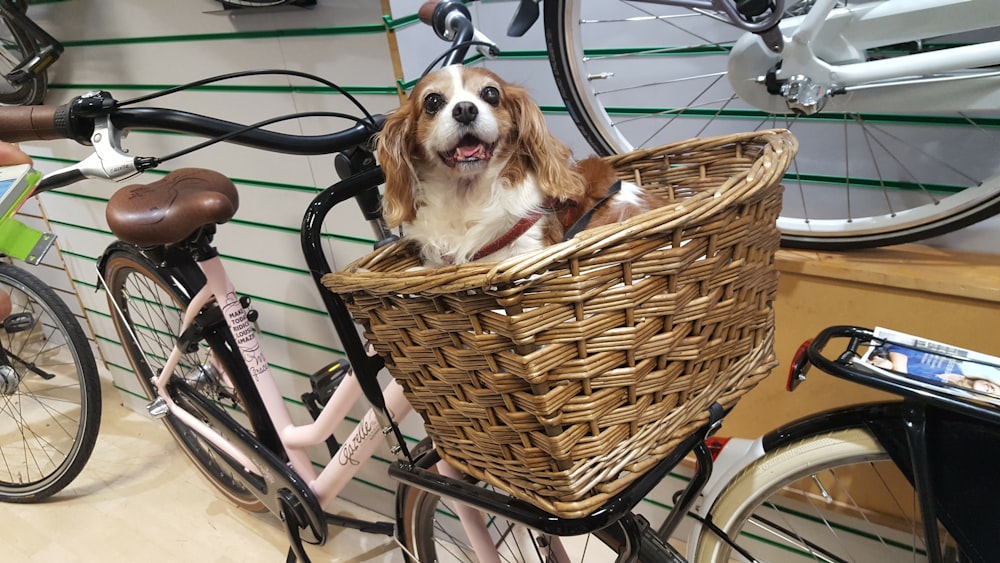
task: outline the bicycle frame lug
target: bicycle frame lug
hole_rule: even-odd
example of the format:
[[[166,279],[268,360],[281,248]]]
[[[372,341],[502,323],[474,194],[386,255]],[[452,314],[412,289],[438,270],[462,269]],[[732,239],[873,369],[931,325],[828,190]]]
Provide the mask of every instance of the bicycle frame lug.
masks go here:
[[[147,404],[146,409],[151,416],[156,419],[160,419],[167,415],[169,411],[169,408],[165,400],[161,397],[157,397],[155,400]]]

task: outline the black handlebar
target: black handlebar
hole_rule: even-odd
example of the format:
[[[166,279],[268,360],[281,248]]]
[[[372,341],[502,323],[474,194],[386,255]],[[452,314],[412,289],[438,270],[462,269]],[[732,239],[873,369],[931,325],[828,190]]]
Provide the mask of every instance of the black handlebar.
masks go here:
[[[359,145],[365,144],[384,123],[385,116],[374,115],[375,123],[362,122],[348,129],[335,133],[311,136],[286,134],[260,129],[252,129],[228,138],[227,142],[284,154],[313,155],[338,153]],[[128,108],[116,110],[111,116],[112,123],[122,130],[144,128],[186,133],[210,138],[226,135],[242,129],[246,125],[179,110],[156,108]]]
[[[159,108],[118,108],[108,94],[102,92],[80,96],[62,106],[0,106],[0,139],[11,142],[62,139],[71,139],[83,144],[90,144],[96,120],[107,116],[116,129],[124,130],[143,128],[191,134],[209,138],[226,136],[247,128],[246,125],[180,110]],[[383,126],[385,116],[377,115],[370,121],[365,120],[345,130],[329,134],[312,136],[287,134],[260,129],[246,130],[232,136],[227,141],[259,149],[290,154],[313,155],[338,153],[365,143]]]
[[[282,119],[314,116],[319,114],[298,114],[247,125],[180,110],[150,107],[131,107],[117,101],[107,92],[99,91],[84,94],[61,106],[0,106],[0,140],[12,142],[66,139],[94,147],[94,154],[80,162],[48,175],[36,188],[37,192],[58,188],[86,178],[123,179],[154,167],[161,162],[214,142],[223,141],[272,152],[301,155],[319,155],[370,150],[372,137],[382,128],[386,115],[371,116],[359,105],[366,117],[345,130],[321,135],[298,135],[275,132],[261,127]],[[452,42],[452,47],[446,53],[448,63],[461,62],[474,41],[475,31],[469,12],[460,0],[446,0],[440,4],[428,2],[420,12],[443,38]],[[184,133],[211,139],[184,151],[163,157],[132,156],[119,145],[122,131],[145,129]],[[335,84],[309,76],[338,90]],[[352,117],[324,112],[323,116]],[[198,82],[228,78],[228,75]],[[135,101],[145,101],[153,96],[148,96]],[[182,89],[178,87],[164,93]]]

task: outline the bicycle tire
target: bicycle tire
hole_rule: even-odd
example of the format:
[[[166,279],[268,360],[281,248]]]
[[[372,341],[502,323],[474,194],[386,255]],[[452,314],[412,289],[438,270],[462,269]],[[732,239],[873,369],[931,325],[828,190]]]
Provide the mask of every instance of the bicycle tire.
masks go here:
[[[125,246],[106,254],[103,264],[103,274],[115,327],[130,363],[147,398],[156,396],[152,377],[159,374],[167,357],[177,341],[184,311],[198,288],[190,280],[179,277],[168,279],[138,251]],[[172,377],[185,379],[193,389],[238,419],[248,412],[247,399],[253,391],[233,386],[226,367],[235,355],[226,347],[224,334],[205,335],[205,340],[183,355]],[[246,488],[221,459],[222,454],[169,412],[162,420],[179,446],[206,478],[231,502],[240,508],[253,512],[262,512],[267,508]],[[245,427],[253,433],[252,425],[244,423]]]
[[[464,532],[452,507],[454,502],[429,492],[401,483],[396,490],[398,534],[407,561],[440,561],[444,560],[471,561],[478,560],[469,541],[461,536]],[[484,514],[489,532],[494,541],[501,561],[515,561],[519,562],[565,560],[561,557],[552,558],[546,547],[554,544],[554,538],[491,514]],[[603,563],[615,560],[623,551],[623,537],[620,530],[609,528],[584,537],[558,538],[559,544],[565,547],[570,561],[591,561]],[[672,550],[665,549],[652,528],[642,529],[638,551],[638,561],[651,562],[676,562]],[[421,465],[431,465],[440,459],[427,438],[412,450],[416,456],[425,455],[431,457],[420,460]]]
[[[28,272],[10,264],[0,264],[0,290],[10,295],[14,307],[11,312],[31,314],[32,323],[0,327],[0,339],[6,360],[0,368],[0,434],[5,439],[0,448],[0,500],[15,503],[37,502],[59,492],[75,479],[89,460],[99,432],[102,405],[100,381],[92,348],[75,316],[62,299],[40,279]]]
[[[544,3],[544,26],[549,59],[558,89],[577,128],[597,154],[610,155],[685,138],[772,127],[787,127],[800,138],[800,153],[786,175],[784,205],[778,222],[784,247],[836,250],[876,247],[915,241],[956,231],[1000,212],[1000,166],[991,158],[976,157],[1000,152],[1000,121],[994,112],[946,115],[821,113],[808,117],[768,113],[737,99],[726,77],[731,71],[728,51],[741,32],[706,15],[675,8],[620,1],[615,3],[551,0]],[[649,45],[650,31],[639,26],[655,26],[661,42]],[[618,22],[592,15],[593,10],[613,13]],[[657,20],[624,21],[630,15],[661,17]],[[763,67],[742,72],[762,77],[769,69]]]
[[[29,60],[38,54],[38,45],[33,34],[29,31],[21,27],[15,19],[6,14],[0,14],[0,77],[7,76],[10,72],[24,61]],[[47,90],[48,82],[47,70],[42,72],[32,73],[19,84],[15,84],[5,79],[0,79],[0,104],[9,105],[34,105],[42,103]]]
[[[859,491],[849,491],[836,476],[837,471],[851,470],[856,483],[875,475],[879,479],[863,482],[884,484],[893,488],[888,497],[876,497],[873,491],[863,500],[868,508],[881,501],[902,502],[899,497],[914,494],[912,488],[877,441],[865,430],[856,427],[807,437],[767,453],[736,475],[724,489],[709,511],[712,522],[728,536],[761,560],[784,560],[794,554],[807,561],[888,561],[909,560],[922,553],[921,538],[915,534],[907,539],[906,533],[922,529],[918,514],[909,514],[907,519],[876,518],[877,511],[861,511]],[[703,526],[698,536],[689,546],[689,558],[694,562],[728,561],[731,553],[728,545]],[[901,513],[910,507],[917,511],[914,496],[907,503],[888,507]]]

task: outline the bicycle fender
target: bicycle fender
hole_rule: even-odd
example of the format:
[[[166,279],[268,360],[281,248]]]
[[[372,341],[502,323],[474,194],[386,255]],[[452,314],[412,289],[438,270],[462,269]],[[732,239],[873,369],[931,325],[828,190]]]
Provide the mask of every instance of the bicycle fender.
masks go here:
[[[96,287],[103,290],[104,284],[102,277],[106,269],[108,259],[114,252],[121,252],[129,254],[140,260],[168,266],[169,268],[161,271],[171,286],[189,299],[193,296],[193,289],[189,289],[186,284],[182,282],[181,278],[189,280],[200,280],[199,287],[204,284],[204,275],[191,258],[182,252],[162,247],[147,249],[142,249],[130,244],[117,240],[108,245],[97,261],[98,281]],[[176,271],[171,272],[170,268]]]

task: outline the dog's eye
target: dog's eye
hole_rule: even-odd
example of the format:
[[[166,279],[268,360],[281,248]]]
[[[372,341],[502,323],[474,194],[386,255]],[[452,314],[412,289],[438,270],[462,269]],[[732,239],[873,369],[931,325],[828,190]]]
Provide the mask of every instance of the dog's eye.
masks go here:
[[[496,87],[488,86],[483,88],[480,94],[481,97],[484,101],[492,106],[497,106],[500,102],[500,92]]]
[[[445,99],[442,95],[435,93],[431,93],[425,97],[423,103],[424,111],[428,114],[432,115],[437,113],[446,103]]]

